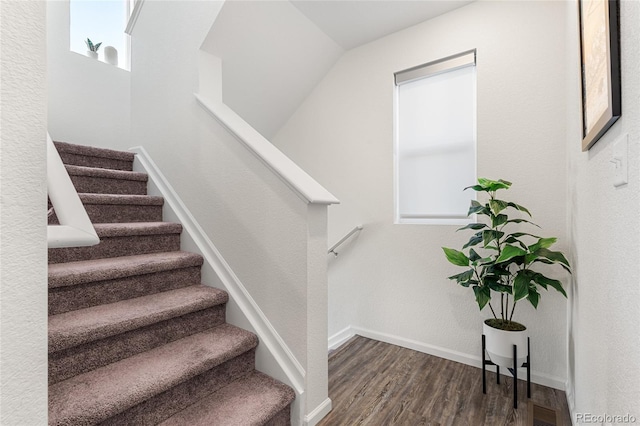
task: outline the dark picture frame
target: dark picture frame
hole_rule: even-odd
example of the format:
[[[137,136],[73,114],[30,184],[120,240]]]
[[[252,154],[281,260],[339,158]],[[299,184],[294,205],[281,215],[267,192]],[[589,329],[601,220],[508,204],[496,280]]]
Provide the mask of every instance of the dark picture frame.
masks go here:
[[[582,151],[586,151],[594,145],[621,116],[620,36],[619,29],[619,0],[578,0],[580,26],[581,63],[582,79],[582,116],[583,128]]]

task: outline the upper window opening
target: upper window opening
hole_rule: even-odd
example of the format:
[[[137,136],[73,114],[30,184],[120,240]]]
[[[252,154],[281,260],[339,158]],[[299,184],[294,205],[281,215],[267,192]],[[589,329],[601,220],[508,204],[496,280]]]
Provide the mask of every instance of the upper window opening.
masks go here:
[[[99,60],[106,62],[113,63],[113,50],[104,51],[107,46],[113,47],[117,52],[117,66],[124,69],[130,69],[129,50],[130,43],[129,36],[124,31],[130,15],[130,2],[126,0],[70,0],[70,51],[85,55],[89,49],[85,40],[90,39],[93,44],[102,43],[97,51]]]
[[[476,81],[475,50],[395,73],[395,136],[395,223],[450,224],[463,224],[469,222],[467,215],[470,202],[475,196],[474,191],[463,191],[464,187],[473,185],[476,180]]]

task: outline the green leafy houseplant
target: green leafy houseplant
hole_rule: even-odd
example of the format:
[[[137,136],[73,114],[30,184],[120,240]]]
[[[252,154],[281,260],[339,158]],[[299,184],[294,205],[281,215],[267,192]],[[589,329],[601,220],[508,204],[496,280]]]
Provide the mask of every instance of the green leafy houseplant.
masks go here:
[[[538,226],[525,219],[508,217],[510,212],[519,211],[531,216],[530,212],[523,206],[497,198],[497,191],[510,189],[511,183],[503,180],[496,181],[480,178],[477,185],[464,188],[488,194],[489,198],[485,204],[472,200],[468,215],[476,214],[487,219],[486,223],[472,223],[459,229],[476,231],[460,251],[450,248],[443,247],[446,257],[452,264],[464,267],[465,271],[450,277],[463,287],[472,288],[480,310],[488,305],[493,315],[493,319],[487,320],[486,325],[503,330],[525,330],[524,326],[511,320],[518,301],[527,300],[537,309],[540,297],[539,288],[547,289],[551,287],[567,297],[561,282],[550,278],[533,269],[539,265],[559,265],[571,274],[569,262],[561,252],[549,250],[557,238],[544,238],[525,232],[511,232],[512,225],[523,224]],[[493,292],[500,293],[500,310],[498,316],[491,302]]]
[[[85,45],[86,44],[89,51],[94,52],[98,52],[99,47],[101,46],[102,42],[101,42],[94,44],[88,37],[85,41]]]

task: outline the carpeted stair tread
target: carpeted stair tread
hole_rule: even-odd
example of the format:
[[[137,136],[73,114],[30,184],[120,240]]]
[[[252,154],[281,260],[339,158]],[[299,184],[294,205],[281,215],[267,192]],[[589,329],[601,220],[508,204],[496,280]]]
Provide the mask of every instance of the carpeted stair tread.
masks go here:
[[[135,154],[130,152],[122,151],[117,151],[109,149],[71,144],[63,142],[54,142],[57,149],[64,164],[122,170],[132,171]]]
[[[72,144],[69,143],[56,141],[54,144],[58,152],[95,157],[106,158],[125,161],[133,161],[135,156],[133,152],[122,151],[82,145]]]
[[[295,393],[291,388],[262,373],[255,371],[250,374],[232,383],[195,403],[161,423],[159,426],[204,426],[213,425],[238,426],[264,425],[274,416],[289,405],[295,399]]]
[[[198,254],[180,251],[174,252],[165,252],[132,256],[128,256],[81,261],[53,264],[49,264],[48,275],[49,288],[77,285],[97,281],[110,280],[132,276],[203,265],[203,258]]]
[[[164,202],[164,197],[141,195],[119,194],[85,193],[78,193],[79,197],[92,223],[144,222],[155,221],[162,221],[162,209]],[[59,221],[54,211],[53,215],[48,216],[48,224],[59,224]]]
[[[226,324],[198,333],[63,381],[49,387],[49,425],[86,425],[98,423],[215,367],[255,347],[258,342],[256,336],[249,332]]]
[[[67,165],[66,169],[77,192],[82,193],[121,194],[126,194],[147,195],[147,189],[148,175],[144,173],[101,167]]]
[[[69,165],[65,165],[66,170],[70,176],[82,176],[107,179],[112,179],[148,182],[148,175],[145,173],[130,171],[117,170],[92,167]]]
[[[228,302],[227,292],[203,285],[196,285],[104,305],[100,305],[50,316],[48,325],[49,347],[50,353],[122,333],[183,315]]]
[[[151,205],[156,206],[162,206],[164,203],[164,198],[160,196],[137,195],[121,194],[105,194],[83,193],[78,193],[79,197],[83,204],[117,205],[136,205],[147,206]]]
[[[178,223],[164,222],[131,222],[129,223],[114,223],[94,224],[94,228],[97,234],[100,238],[105,237],[119,237],[145,235],[176,234],[182,233],[182,225]]]
[[[48,372],[49,384],[56,383],[77,375],[90,371],[152,349],[225,323],[225,316],[226,308],[225,304],[219,304],[211,307],[175,317],[101,339],[89,342],[49,354]]]
[[[290,406],[296,395],[291,388],[255,370],[255,356],[258,339],[255,334],[225,323],[226,307],[229,297],[226,292],[201,284],[203,259],[201,255],[181,251],[182,224],[163,222],[164,199],[147,193],[148,174],[133,171],[134,153],[54,141],[74,186],[101,241],[96,246],[49,249],[49,328],[49,425],[158,425],[248,425],[279,426],[290,425]],[[50,225],[58,222],[54,212],[48,219]]]
[[[111,258],[143,254],[180,251],[180,235],[183,227],[179,223],[161,222],[129,222],[127,223],[98,223],[93,225],[100,240],[99,244],[87,247],[55,248],[48,250],[48,263],[53,264],[88,260],[102,258]]]
[[[200,399],[245,376],[255,370],[255,348],[254,348],[217,366],[174,387],[110,418],[100,423],[101,426],[122,426],[126,425],[147,426],[156,425],[188,407]],[[290,422],[282,421],[268,426],[289,426]],[[290,420],[290,408],[287,413]]]

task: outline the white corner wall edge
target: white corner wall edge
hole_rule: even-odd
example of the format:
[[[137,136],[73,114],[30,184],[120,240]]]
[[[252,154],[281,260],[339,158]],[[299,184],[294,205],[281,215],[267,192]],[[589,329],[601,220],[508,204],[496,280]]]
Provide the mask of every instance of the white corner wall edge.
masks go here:
[[[206,234],[144,148],[139,146],[129,150],[136,153],[136,160],[149,176],[149,181],[155,185],[165,200],[165,205],[172,211],[195,244],[205,261],[215,272],[230,296],[239,307],[251,325],[256,331],[262,344],[267,348],[291,383],[298,395],[304,395],[305,370],[272,325]]]
[[[57,217],[60,225],[47,225],[47,242],[49,248],[56,248],[90,246],[98,244],[100,241],[74,186],[69,176],[58,152],[49,134],[47,134],[47,185],[48,195]]]
[[[328,341],[329,349],[335,349],[352,337],[357,335],[414,350],[431,355],[472,366],[477,368],[481,368],[481,358],[475,356],[432,345],[398,336],[371,330],[355,326],[349,326],[330,337]],[[559,390],[566,391],[566,380],[545,374],[532,371],[531,376],[532,382]]]
[[[195,93],[198,103],[232,134],[251,152],[259,159],[305,202],[313,204],[338,204],[339,200],[304,171],[230,108],[221,102],[208,99],[199,94]]]
[[[573,384],[570,378],[566,382],[565,390],[565,394],[571,422],[571,426],[575,424],[576,414],[575,403],[574,405],[575,398]]]

